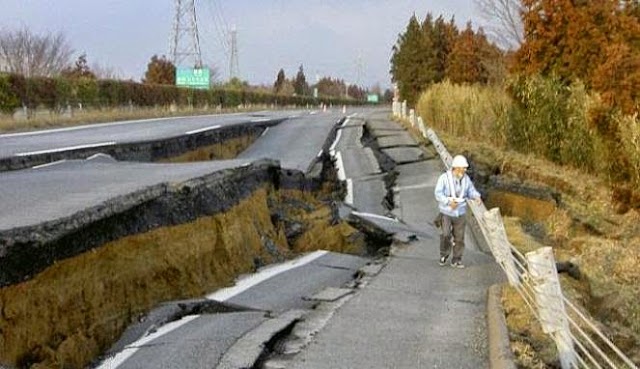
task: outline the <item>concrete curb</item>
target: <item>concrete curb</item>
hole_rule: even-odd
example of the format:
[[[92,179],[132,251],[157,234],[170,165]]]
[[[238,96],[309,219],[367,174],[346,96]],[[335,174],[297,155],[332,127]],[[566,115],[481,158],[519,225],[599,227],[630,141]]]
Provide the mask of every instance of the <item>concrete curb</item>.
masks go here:
[[[510,347],[509,335],[501,302],[501,296],[502,284],[494,284],[488,289],[487,296],[487,330],[489,349],[490,369],[517,369],[513,354]]]

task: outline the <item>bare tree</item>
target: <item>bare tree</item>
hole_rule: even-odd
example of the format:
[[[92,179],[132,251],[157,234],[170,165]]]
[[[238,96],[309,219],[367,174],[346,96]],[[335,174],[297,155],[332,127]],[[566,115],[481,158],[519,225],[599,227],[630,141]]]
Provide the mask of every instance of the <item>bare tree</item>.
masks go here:
[[[93,63],[90,69],[95,75],[97,79],[102,80],[118,80],[122,79],[122,72],[115,68],[105,65],[98,63]]]
[[[520,0],[474,0],[482,16],[486,23],[484,28],[488,30],[489,35],[491,39],[505,49],[518,49],[523,41],[523,27],[521,14],[523,9],[522,4]]]
[[[41,35],[32,33],[29,29],[24,28],[17,31],[8,31],[0,32],[0,58],[8,72],[19,74],[29,77],[34,76],[41,76],[50,77],[58,74],[64,69],[70,66],[70,60],[73,52],[62,33]]]

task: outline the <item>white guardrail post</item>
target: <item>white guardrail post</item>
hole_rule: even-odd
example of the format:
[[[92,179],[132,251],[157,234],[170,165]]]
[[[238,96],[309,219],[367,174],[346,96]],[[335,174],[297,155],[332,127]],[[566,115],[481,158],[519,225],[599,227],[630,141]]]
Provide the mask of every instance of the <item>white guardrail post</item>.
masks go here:
[[[565,310],[562,293],[552,249],[551,247],[544,247],[534,251],[530,252],[525,255],[527,259],[529,271],[531,275],[535,295],[536,305],[538,309],[541,324],[544,332],[552,336],[556,344],[562,368],[569,369],[577,367],[576,356],[571,336],[569,324]]]
[[[506,232],[499,208],[495,208],[484,212],[483,217],[485,225],[488,231],[489,240],[488,242],[495,259],[503,268],[511,286],[516,287],[520,286],[520,280],[518,272],[515,265],[514,258],[511,253],[511,245],[508,240]]]
[[[419,115],[418,120],[418,127],[421,133],[424,138],[427,138],[427,130],[423,120]]]
[[[409,112],[409,120],[412,127],[416,127],[416,116],[415,111],[414,109],[410,109]]]
[[[402,102],[401,115],[402,119],[406,119],[407,117],[407,102],[406,100]]]

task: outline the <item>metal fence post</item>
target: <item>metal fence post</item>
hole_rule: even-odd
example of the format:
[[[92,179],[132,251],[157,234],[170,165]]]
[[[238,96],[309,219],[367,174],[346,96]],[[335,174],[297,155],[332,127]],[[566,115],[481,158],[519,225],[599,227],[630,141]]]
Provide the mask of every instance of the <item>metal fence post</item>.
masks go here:
[[[492,252],[497,262],[502,265],[503,269],[507,275],[510,285],[516,287],[520,285],[520,280],[511,251],[511,246],[509,242],[499,208],[494,208],[483,213],[483,218],[489,234],[488,235],[490,239],[489,244]]]
[[[535,298],[543,331],[552,336],[556,344],[562,368],[569,369],[577,367],[576,355],[571,338],[569,325],[564,305],[562,292],[558,276],[553,252],[551,247],[544,247],[526,254],[529,271],[532,277],[532,281],[535,294]]]

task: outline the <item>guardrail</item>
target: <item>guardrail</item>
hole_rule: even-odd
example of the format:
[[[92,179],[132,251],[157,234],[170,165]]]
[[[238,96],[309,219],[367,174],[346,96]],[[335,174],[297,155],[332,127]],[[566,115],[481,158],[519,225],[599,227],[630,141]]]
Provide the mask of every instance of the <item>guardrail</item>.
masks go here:
[[[483,203],[468,202],[469,207],[494,258],[506,275],[510,285],[516,289],[532,313],[540,323],[543,331],[553,339],[557,347],[560,363],[563,369],[580,368],[639,369],[636,365],[601,331],[593,321],[572,302],[563,295],[556,267],[553,251],[551,247],[546,247],[524,254],[520,252],[509,242],[499,208],[487,210]],[[417,117],[413,109],[408,112],[406,103],[393,102],[393,116],[408,121],[415,128],[419,129],[424,138],[432,142],[447,170],[451,167],[452,158],[444,145],[433,130],[426,127],[421,117]]]

